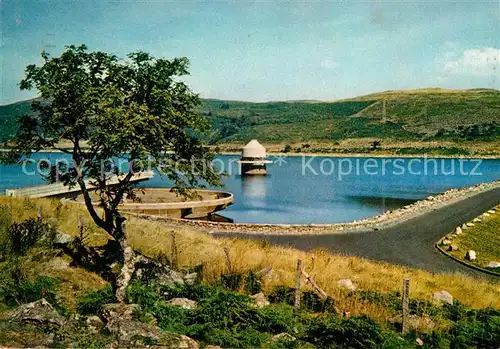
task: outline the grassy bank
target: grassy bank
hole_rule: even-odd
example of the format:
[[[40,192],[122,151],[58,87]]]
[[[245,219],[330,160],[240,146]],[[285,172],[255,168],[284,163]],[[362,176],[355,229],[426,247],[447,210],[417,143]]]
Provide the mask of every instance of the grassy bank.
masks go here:
[[[133,283],[128,292],[129,301],[141,305],[141,312],[134,315],[140,321],[155,325],[168,332],[188,335],[203,344],[218,344],[224,347],[261,348],[417,348],[415,337],[421,337],[428,348],[446,348],[487,347],[495,341],[494,334],[500,324],[500,288],[499,284],[455,274],[431,274],[423,271],[351,257],[332,254],[322,249],[307,253],[288,248],[274,247],[264,243],[237,239],[217,239],[207,234],[187,229],[172,228],[152,221],[132,217],[127,220],[127,235],[133,247],[150,257],[171,256],[171,232],[175,235],[179,269],[202,271],[201,285],[163,288],[147,283]],[[9,321],[9,312],[20,299],[22,303],[45,297],[68,319],[77,312],[85,316],[99,313],[102,304],[114,301],[109,285],[97,275],[70,265],[68,257],[60,256],[36,247],[32,256],[22,258],[22,269],[28,279],[16,288],[16,299],[8,290],[7,262],[0,262],[0,276],[5,283],[0,286],[0,344],[22,347],[40,342],[44,332],[28,326],[18,326]],[[58,200],[0,197],[0,223],[19,222],[36,217],[38,208],[44,221],[70,235],[79,235],[78,216],[84,220],[83,238],[87,245],[102,245],[107,239],[106,235],[92,223],[83,207],[62,205]],[[305,269],[328,295],[328,302],[320,301],[309,285],[305,285],[301,309],[291,307],[297,258],[303,259]],[[102,333],[90,334],[83,326],[72,333],[57,333],[55,347],[64,347],[76,340],[79,347],[101,348],[113,342],[113,337]],[[410,278],[410,333],[403,336],[399,334],[401,307],[401,282],[404,277]],[[450,292],[458,302],[445,308],[431,303],[433,293],[442,290]],[[170,306],[167,301],[174,297],[186,297],[199,302],[197,310],[186,310]],[[263,291],[272,304],[264,308],[255,308],[247,294]],[[350,278],[357,287],[355,292],[344,289],[336,281]],[[224,248],[229,251],[233,272],[228,275]],[[270,267],[271,272],[256,280],[254,272]]]
[[[376,157],[377,156],[421,156],[426,155],[430,157],[477,157],[496,158],[500,157],[500,142],[464,141],[457,142],[451,141],[432,141],[414,140],[410,141],[386,139],[374,137],[367,138],[354,138],[327,142],[323,141],[285,142],[261,142],[271,154],[306,155],[358,156]],[[246,144],[243,142],[219,143],[216,148],[221,152],[241,153],[241,149]],[[378,142],[377,148],[373,148],[374,142]]]
[[[456,246],[459,250],[448,252],[458,258],[483,268],[486,268],[489,262],[493,261],[500,262],[500,247],[498,241],[499,241],[500,223],[500,215],[498,211],[499,207],[497,207],[497,210],[492,213],[487,213],[489,216],[480,216],[480,222],[475,222],[473,227],[469,227],[465,230],[463,230],[462,234],[453,236],[452,240],[452,244]],[[467,261],[465,255],[468,250],[474,250],[478,258],[474,261]]]
[[[216,239],[209,235],[188,229],[175,229],[180,266],[193,267],[200,264],[204,265],[204,281],[208,283],[214,282],[225,271],[225,260],[223,248],[227,247],[230,251],[233,267],[236,271],[257,270],[270,266],[273,271],[264,282],[264,289],[269,290],[278,285],[294,286],[296,262],[298,257],[304,260],[305,268],[324,289],[327,294],[338,300],[341,307],[354,313],[365,313],[381,319],[388,319],[391,315],[384,311],[349,298],[344,301],[345,293],[334,280],[350,278],[360,289],[373,290],[383,292],[400,291],[402,278],[408,277],[412,280],[411,287],[411,297],[430,301],[433,292],[445,289],[463,303],[475,307],[492,307],[500,308],[500,285],[457,274],[432,274],[424,271],[351,257],[332,254],[324,250],[318,250],[308,253],[289,248],[276,247],[257,242],[240,239]],[[35,200],[1,197],[0,204],[10,203],[13,207],[12,214],[15,220],[25,219],[36,214],[36,207],[40,206],[43,215],[58,223],[59,229],[71,235],[78,234],[77,221],[79,214],[84,218],[89,243],[98,245],[106,242],[106,235],[93,224],[83,207],[61,205],[59,201],[44,199]],[[160,223],[132,217],[127,220],[127,234],[133,246],[145,254],[152,257],[162,254],[169,254],[171,250],[170,227]]]

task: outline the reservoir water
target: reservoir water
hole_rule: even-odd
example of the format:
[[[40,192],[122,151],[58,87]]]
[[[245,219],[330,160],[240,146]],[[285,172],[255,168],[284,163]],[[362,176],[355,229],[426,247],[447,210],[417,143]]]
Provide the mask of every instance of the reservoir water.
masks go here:
[[[225,210],[218,213],[237,222],[260,223],[288,223],[293,224],[346,222],[376,215],[408,204],[451,188],[459,188],[500,179],[500,160],[494,159],[483,160],[461,159],[401,158],[343,158],[312,156],[303,156],[269,157],[274,162],[268,166],[268,176],[248,176],[244,177],[239,174],[238,156],[219,155],[213,165],[229,174],[223,178],[224,190],[234,193],[235,203]],[[35,164],[25,166],[24,172],[22,165],[0,165],[0,192],[4,193],[5,189],[44,184],[43,176],[35,173]],[[172,183],[156,174],[151,180],[141,183],[140,187],[169,187]],[[48,159],[52,162],[66,156],[60,153],[40,153],[33,156],[33,160]]]

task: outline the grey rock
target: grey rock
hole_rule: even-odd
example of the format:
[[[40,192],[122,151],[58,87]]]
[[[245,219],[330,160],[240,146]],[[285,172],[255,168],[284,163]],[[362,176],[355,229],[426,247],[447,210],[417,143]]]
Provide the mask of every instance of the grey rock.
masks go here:
[[[455,231],[456,236],[457,235],[461,235],[463,232],[461,227],[457,227]]]
[[[446,291],[442,290],[442,291],[435,292],[433,295],[433,302],[438,303],[447,303],[453,305],[453,297],[451,294]]]
[[[115,319],[132,320],[134,314],[139,312],[141,308],[138,304],[133,304],[109,303],[111,304],[105,304],[102,308],[102,316],[107,322],[117,320]]]
[[[183,277],[183,281],[188,285],[194,285],[198,277],[198,274],[195,272],[188,274]]]
[[[293,336],[287,333],[280,333],[273,336],[272,335],[271,342],[284,341],[288,342],[295,341],[296,341],[296,338]]]
[[[442,241],[442,245],[445,246],[451,245],[451,240],[447,239],[446,239]]]
[[[351,291],[355,291],[357,287],[354,285],[351,279],[343,279],[338,281],[337,280],[337,284],[342,287]]]
[[[116,347],[132,347],[136,348],[143,347],[151,348],[192,349],[199,349],[198,343],[192,339],[183,335],[173,334],[165,332],[157,326],[140,322],[133,319],[133,314],[140,309],[137,304],[107,304],[103,306],[102,316],[106,319],[105,328],[113,335],[117,338],[117,343]],[[155,343],[152,345],[148,344],[151,342]]]
[[[424,344],[423,340],[420,338],[416,338],[416,344],[419,346],[423,346]]]
[[[450,244],[447,249],[447,250],[451,252],[452,251],[457,251],[459,249],[457,245],[453,244]]]
[[[179,272],[172,270],[169,265],[166,265],[149,258],[136,252],[137,255],[135,259],[135,270],[133,278],[142,281],[148,282],[153,279],[159,284],[167,286],[177,284],[184,284],[183,274]]]
[[[487,266],[487,268],[500,268],[500,262],[492,261],[490,261]]]
[[[96,334],[100,332],[103,327],[104,329],[104,324],[102,320],[97,316],[93,315],[95,316],[89,316],[85,321],[90,333]]]
[[[66,319],[57,312],[48,301],[43,298],[42,299],[26,304],[20,305],[13,315],[12,314],[11,320],[15,320],[32,323],[38,326],[43,327],[61,327],[65,325]]]
[[[250,296],[253,300],[253,305],[258,308],[262,308],[267,306],[271,304],[270,303],[267,299],[265,295],[262,293],[258,293]]]
[[[65,245],[70,243],[74,241],[75,237],[68,234],[64,233],[60,231],[57,231],[55,238],[55,243]]]
[[[196,301],[185,298],[174,298],[170,300],[166,303],[174,306],[178,306],[184,309],[188,309],[188,310],[197,308],[198,307],[198,303]]]

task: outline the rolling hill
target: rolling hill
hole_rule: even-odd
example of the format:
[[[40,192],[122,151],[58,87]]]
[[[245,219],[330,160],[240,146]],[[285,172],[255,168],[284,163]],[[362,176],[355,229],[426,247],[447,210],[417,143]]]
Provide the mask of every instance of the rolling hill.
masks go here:
[[[214,133],[209,141],[214,144],[241,142],[254,138],[270,143],[297,142],[314,140],[323,141],[335,141],[352,138],[379,138],[401,140],[443,140],[458,141],[466,139],[489,141],[500,139],[500,91],[491,89],[454,90],[434,89],[419,89],[421,90],[388,91],[337,101],[294,101],[258,103],[209,99],[203,99],[199,111],[213,123]],[[17,117],[30,111],[29,100],[8,105],[0,106],[0,140],[7,140],[15,131]]]

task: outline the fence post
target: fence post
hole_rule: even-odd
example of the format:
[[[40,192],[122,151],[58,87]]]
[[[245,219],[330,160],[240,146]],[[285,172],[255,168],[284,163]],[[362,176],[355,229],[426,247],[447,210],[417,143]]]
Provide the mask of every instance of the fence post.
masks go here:
[[[7,206],[7,213],[6,211],[8,223],[9,227],[11,225],[13,220],[12,217],[12,207],[11,203],[8,203]]]
[[[84,225],[82,216],[78,216],[77,224],[78,226],[78,230],[81,236],[83,233],[83,231]]]
[[[39,206],[37,206],[37,217],[38,219],[42,218],[41,209],[41,207]]]
[[[301,277],[303,268],[302,261],[303,260],[299,259],[298,258],[297,263],[296,280],[294,300],[294,306],[298,308],[299,306],[300,308],[301,288]]]
[[[171,242],[171,261],[172,267],[175,271],[177,269],[178,265],[178,259],[176,241],[175,236],[175,232],[173,231],[170,232]]]
[[[409,292],[409,278],[404,278],[403,281],[402,305],[402,332],[403,334],[408,332],[408,314],[409,300],[408,296]]]
[[[226,265],[228,274],[231,274],[232,272],[232,267],[230,258],[229,251],[228,247],[224,247],[224,251],[226,260]]]

